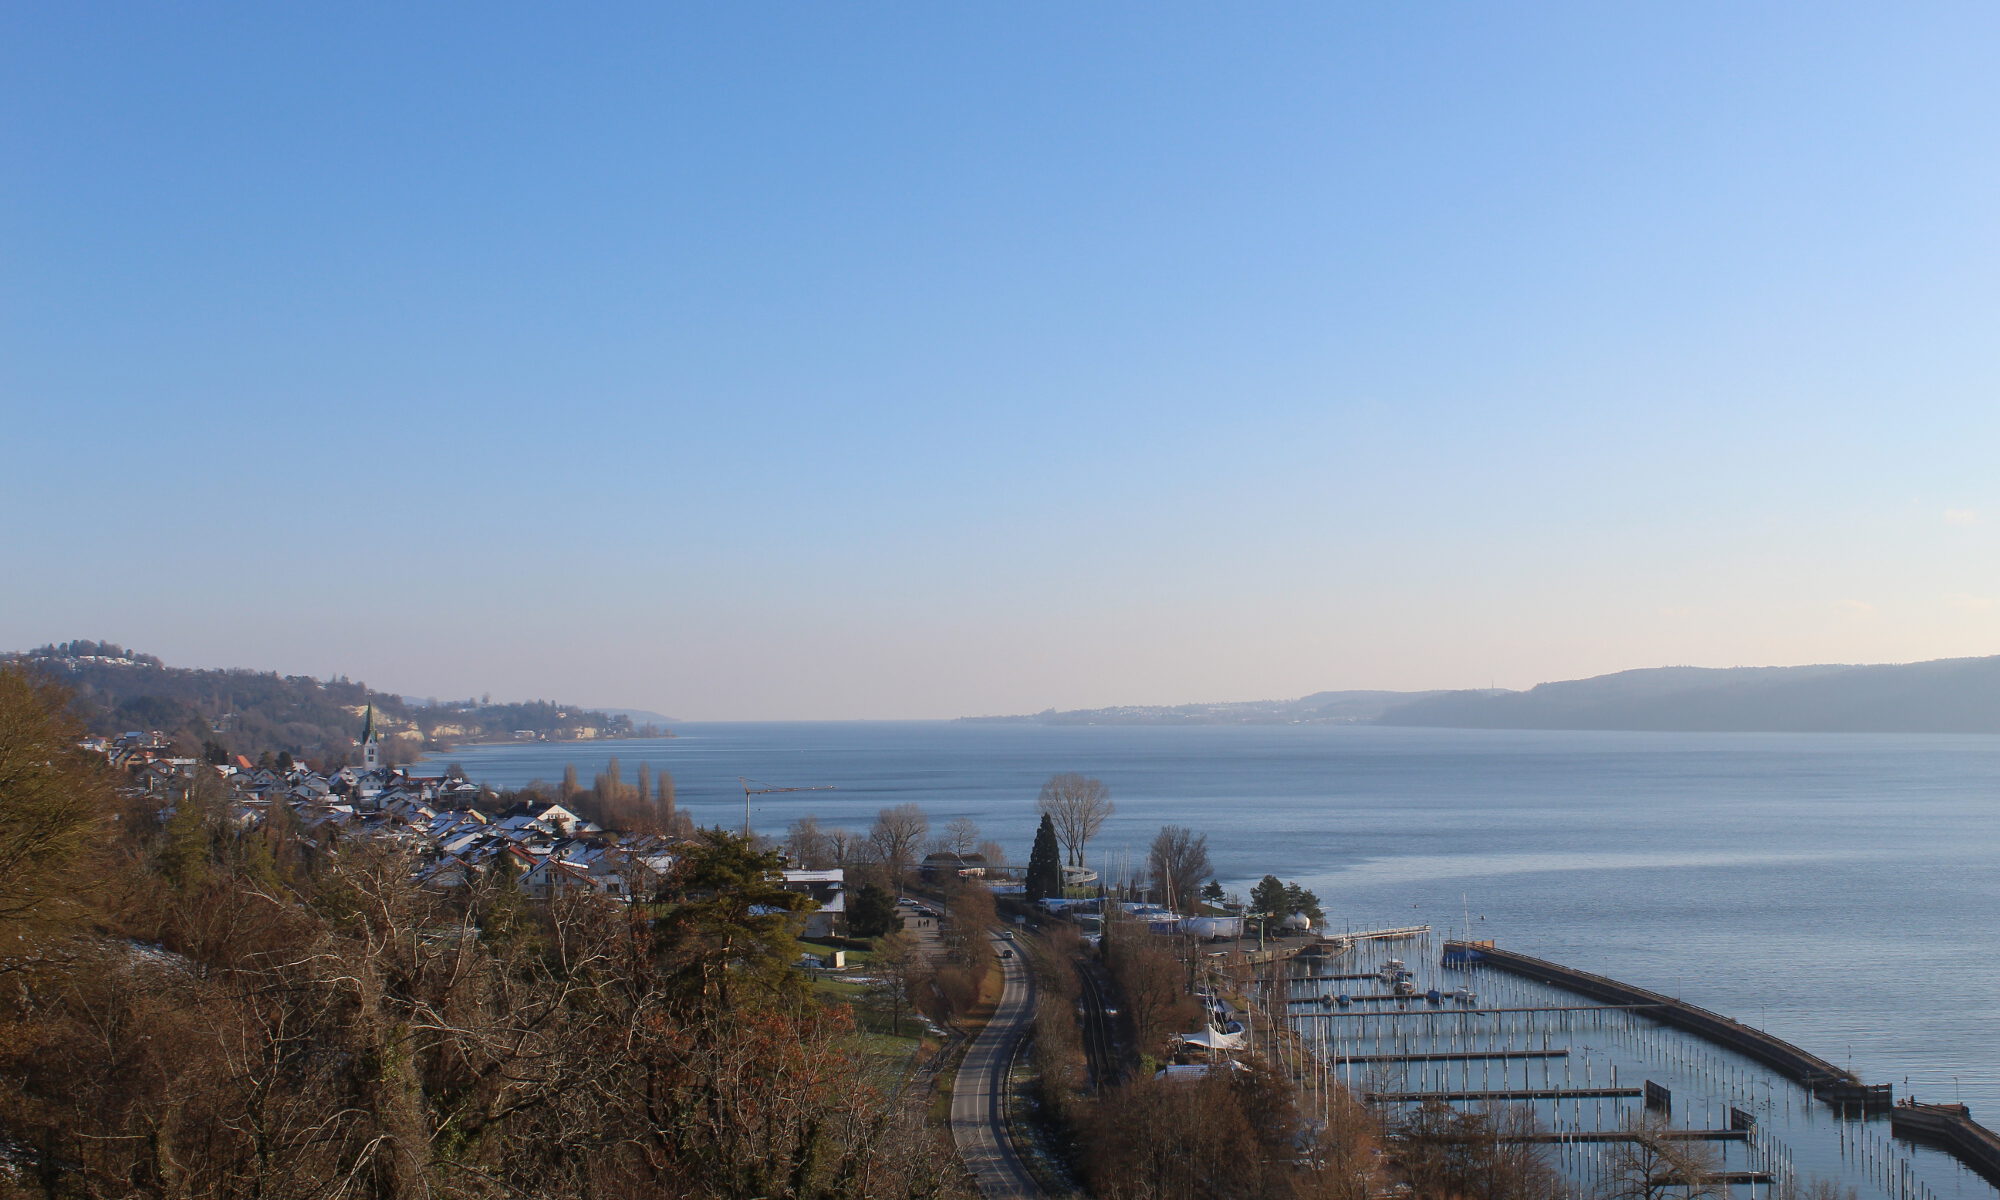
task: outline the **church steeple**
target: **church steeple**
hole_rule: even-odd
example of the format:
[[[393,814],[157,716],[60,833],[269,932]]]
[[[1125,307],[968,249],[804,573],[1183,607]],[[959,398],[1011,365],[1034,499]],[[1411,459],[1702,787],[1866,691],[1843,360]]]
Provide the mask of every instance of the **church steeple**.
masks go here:
[[[368,705],[361,741],[362,745],[362,768],[371,770],[380,767],[379,741],[372,703]]]

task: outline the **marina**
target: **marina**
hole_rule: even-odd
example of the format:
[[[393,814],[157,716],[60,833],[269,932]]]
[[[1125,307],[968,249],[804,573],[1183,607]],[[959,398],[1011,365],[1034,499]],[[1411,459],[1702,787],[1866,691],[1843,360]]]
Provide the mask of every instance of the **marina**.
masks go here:
[[[1308,1105],[1327,1102],[1336,1084],[1380,1107],[1393,1125],[1399,1113],[1442,1104],[1467,1113],[1519,1108],[1531,1115],[1530,1123],[1494,1121],[1499,1141],[1539,1145],[1571,1183],[1595,1192],[1611,1186],[1639,1139],[1705,1146],[1703,1175],[1741,1198],[1775,1197],[1826,1179],[1869,1200],[1990,1200],[1999,1195],[1980,1153],[1989,1143],[2000,1168],[2000,1141],[1951,1106],[1897,1105],[1888,1085],[1869,1084],[1846,1068],[1746,1024],[1652,991],[1495,947],[1436,938],[1426,932],[1396,942],[1328,938],[1327,949],[1267,970],[1264,1010],[1281,1015],[1283,1033],[1267,1028],[1259,1047],[1291,1067]],[[1347,1005],[1328,1005],[1325,986],[1329,975],[1408,982],[1401,994],[1346,996]],[[1452,992],[1480,996],[1477,1006],[1450,1003]]]

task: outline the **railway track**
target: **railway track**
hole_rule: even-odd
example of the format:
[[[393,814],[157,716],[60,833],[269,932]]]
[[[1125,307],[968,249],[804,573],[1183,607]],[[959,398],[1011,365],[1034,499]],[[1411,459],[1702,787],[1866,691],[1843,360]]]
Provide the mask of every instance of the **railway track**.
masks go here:
[[[1089,961],[1078,961],[1077,968],[1080,988],[1082,1039],[1093,1087],[1100,1090],[1115,1085],[1124,1075],[1116,1033],[1116,1009],[1107,999],[1114,994],[1100,964]]]

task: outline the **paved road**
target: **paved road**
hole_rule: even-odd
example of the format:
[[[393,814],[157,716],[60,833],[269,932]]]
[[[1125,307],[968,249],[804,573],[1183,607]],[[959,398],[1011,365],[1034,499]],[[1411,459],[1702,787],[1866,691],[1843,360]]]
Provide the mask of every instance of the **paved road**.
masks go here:
[[[960,1155],[987,1200],[1040,1200],[1044,1195],[1014,1149],[1006,1129],[1007,1068],[1033,1017],[1033,986],[1020,955],[1001,959],[1004,983],[1002,995],[993,1016],[969,1048],[957,1075],[951,1107],[951,1130]],[[1007,950],[1012,944],[996,938],[995,945]]]

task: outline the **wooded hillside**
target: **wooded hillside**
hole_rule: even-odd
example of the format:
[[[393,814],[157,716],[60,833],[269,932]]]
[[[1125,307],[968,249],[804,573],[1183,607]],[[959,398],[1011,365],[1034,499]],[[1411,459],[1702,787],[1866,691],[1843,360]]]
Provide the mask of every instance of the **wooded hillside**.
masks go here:
[[[76,714],[90,732],[112,737],[129,731],[162,731],[190,756],[219,748],[229,754],[279,752],[337,767],[351,759],[366,707],[373,704],[387,759],[396,763],[456,742],[493,740],[525,735],[548,740],[629,736],[646,731],[626,717],[543,701],[507,703],[473,700],[418,705],[343,677],[328,679],[237,669],[195,669],[166,666],[160,659],[105,642],[77,641],[48,645],[14,656],[74,692]]]

